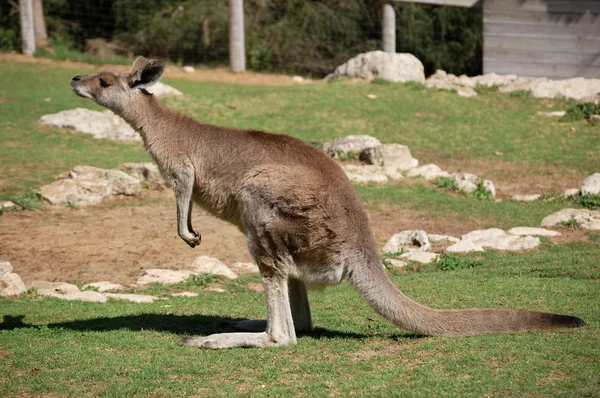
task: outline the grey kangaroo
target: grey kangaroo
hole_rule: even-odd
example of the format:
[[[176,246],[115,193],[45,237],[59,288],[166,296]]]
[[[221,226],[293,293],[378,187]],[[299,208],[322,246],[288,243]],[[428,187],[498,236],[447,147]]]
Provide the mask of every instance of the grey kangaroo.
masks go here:
[[[423,335],[459,336],[579,326],[585,322],[577,317],[519,310],[470,309],[466,310],[435,310],[411,300],[393,285],[382,263],[365,213],[355,190],[343,171],[327,154],[296,138],[254,130],[241,130],[205,124],[167,108],[145,89],[158,82],[165,69],[165,63],[138,57],[130,73],[110,71],[73,77],[70,86],[77,95],[90,99],[116,113],[138,131],[147,150],[157,164],[162,174],[172,185],[176,200],[178,234],[191,248],[199,245],[202,237],[193,230],[191,220],[192,205],[194,201],[215,216],[233,223],[245,234],[249,251],[259,267],[266,297],[267,321],[242,321],[235,325],[240,332],[186,338],[179,344],[214,349],[237,347],[267,347],[296,344],[296,331],[311,331],[313,327],[306,287],[321,287],[349,280],[375,311],[401,328]]]

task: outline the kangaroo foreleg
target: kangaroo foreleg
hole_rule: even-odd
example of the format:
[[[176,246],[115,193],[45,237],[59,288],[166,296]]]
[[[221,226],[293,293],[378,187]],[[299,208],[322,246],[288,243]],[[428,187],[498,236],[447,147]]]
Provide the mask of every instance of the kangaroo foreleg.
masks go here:
[[[194,175],[193,170],[179,174],[173,183],[173,188],[177,206],[177,226],[179,236],[192,248],[200,244],[201,236],[193,230],[191,221],[192,207],[192,200],[194,181]]]

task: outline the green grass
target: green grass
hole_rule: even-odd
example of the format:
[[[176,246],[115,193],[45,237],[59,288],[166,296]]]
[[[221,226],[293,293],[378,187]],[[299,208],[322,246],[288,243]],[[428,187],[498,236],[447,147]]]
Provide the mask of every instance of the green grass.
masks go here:
[[[43,49],[37,49],[34,55],[40,57],[48,58],[58,60],[66,60],[90,63],[102,65],[107,64],[111,64],[130,65],[134,61],[124,56],[118,55],[106,58],[102,58],[97,56],[84,53],[74,50],[70,46],[60,43],[55,43],[51,45],[52,51],[50,52]]]
[[[178,286],[149,285],[143,292],[167,297],[174,290],[191,290],[201,293],[198,298],[171,298],[146,305],[114,301],[103,304],[69,302],[27,294],[13,300],[0,299],[0,396],[353,396],[599,396],[600,318],[598,299],[600,292],[600,232],[587,232],[586,241],[558,245],[544,239],[541,248],[529,253],[498,253],[493,251],[467,256],[445,256],[438,265],[418,267],[419,272],[389,271],[395,283],[414,299],[437,308],[522,308],[573,314],[584,318],[588,325],[579,329],[467,338],[418,338],[379,318],[347,284],[311,295],[316,332],[300,337],[298,346],[273,349],[238,349],[217,352],[178,347],[176,343],[183,335],[219,332],[223,320],[265,317],[264,297],[244,286],[246,282],[256,282],[256,276],[225,285],[230,294],[205,293],[202,287],[222,281],[202,275]],[[426,89],[419,85],[334,83],[286,87],[257,87],[177,80],[165,81],[186,93],[186,97],[166,99],[167,104],[208,123],[288,133],[311,142],[322,142],[347,134],[372,134],[384,142],[408,144],[415,157],[426,163],[428,153],[447,160],[461,154],[467,158],[494,163],[500,151],[505,165],[529,165],[531,172],[544,176],[550,169],[565,168],[587,174],[597,171],[600,140],[597,127],[584,122],[563,122],[534,116],[538,110],[566,107],[565,101],[542,102],[528,95],[504,95],[494,90],[482,90],[476,98],[462,98],[453,93]],[[122,163],[149,160],[141,144],[118,144],[39,124],[40,115],[78,107],[100,108],[72,94],[67,84],[74,74],[90,72],[52,66],[0,61],[0,199],[13,199],[25,208],[34,209],[39,202],[33,191],[79,163],[110,168]],[[556,197],[553,201],[519,202],[507,200],[498,203],[457,194],[419,179],[388,186],[356,186],[365,204],[372,208],[409,209],[457,223],[476,220],[483,227],[538,226],[543,217],[565,207],[597,206],[597,198],[591,196],[579,204]],[[377,94],[377,100],[365,100],[366,94]]]
[[[297,346],[272,349],[235,349],[223,351],[204,351],[175,345],[181,337],[191,334],[207,334],[222,330],[221,321],[264,317],[263,295],[245,291],[233,294],[203,293],[197,298],[174,298],[149,304],[136,304],[114,301],[103,304],[64,301],[27,295],[15,300],[0,299],[0,310],[4,317],[0,330],[0,396],[57,395],[82,396],[292,396],[515,396],[596,396],[600,391],[597,375],[600,370],[600,316],[597,299],[600,289],[600,246],[594,243],[576,243],[557,245],[547,242],[538,251],[524,254],[486,252],[477,257],[478,267],[441,271],[436,266],[422,267],[422,271],[402,274],[392,271],[393,281],[414,299],[438,308],[523,308],[572,314],[582,317],[588,323],[583,328],[463,338],[420,338],[400,330],[377,316],[348,284],[310,295],[316,328],[313,334],[300,336]]]

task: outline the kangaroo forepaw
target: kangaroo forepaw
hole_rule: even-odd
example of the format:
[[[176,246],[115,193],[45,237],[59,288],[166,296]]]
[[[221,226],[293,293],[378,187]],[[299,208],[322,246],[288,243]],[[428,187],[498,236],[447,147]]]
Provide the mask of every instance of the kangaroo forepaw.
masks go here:
[[[196,246],[200,245],[201,241],[201,235],[193,231],[190,231],[190,232],[180,235],[181,237],[189,246],[193,248]]]

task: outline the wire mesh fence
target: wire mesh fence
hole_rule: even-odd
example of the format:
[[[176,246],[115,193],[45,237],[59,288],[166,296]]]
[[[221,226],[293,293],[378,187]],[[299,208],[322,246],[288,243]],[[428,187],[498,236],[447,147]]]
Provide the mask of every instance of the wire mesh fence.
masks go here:
[[[129,57],[140,55],[156,57],[182,64],[228,65],[228,3],[223,0],[43,0],[45,19],[52,45],[56,52],[66,48],[104,58],[118,56]],[[332,72],[337,66],[359,53],[381,49],[381,2],[377,0],[244,0],[246,63],[249,69],[264,71],[283,71],[315,76],[322,76]],[[455,73],[478,74],[481,70],[481,47],[482,43],[481,10],[402,3],[395,3],[397,26],[397,52],[412,52],[423,61],[427,74],[439,67]],[[7,25],[0,29],[0,47],[7,49],[11,31],[19,27],[14,22],[15,0],[0,0],[0,22]],[[13,46],[18,39],[12,36]]]

